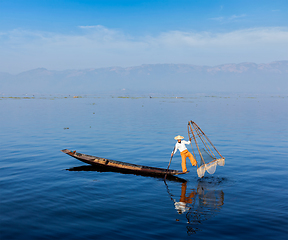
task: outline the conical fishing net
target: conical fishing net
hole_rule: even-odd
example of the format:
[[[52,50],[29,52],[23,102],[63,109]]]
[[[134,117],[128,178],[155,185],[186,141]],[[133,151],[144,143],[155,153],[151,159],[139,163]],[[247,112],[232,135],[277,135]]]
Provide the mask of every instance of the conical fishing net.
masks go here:
[[[197,171],[198,177],[202,178],[205,174],[206,170],[209,174],[214,174],[216,170],[217,165],[222,166],[226,165],[225,164],[225,159],[219,152],[205,134],[195,122],[189,120],[188,125],[188,131],[189,139],[191,139],[191,145],[194,157],[196,159],[197,163]]]

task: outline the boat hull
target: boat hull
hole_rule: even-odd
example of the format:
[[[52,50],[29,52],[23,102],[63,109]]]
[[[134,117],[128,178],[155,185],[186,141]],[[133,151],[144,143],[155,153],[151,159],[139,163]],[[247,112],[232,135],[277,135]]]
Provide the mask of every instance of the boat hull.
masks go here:
[[[90,164],[96,166],[104,167],[108,169],[112,169],[125,171],[125,172],[142,174],[151,175],[161,175],[165,176],[165,174],[170,175],[177,175],[184,174],[183,172],[175,170],[169,170],[161,168],[152,167],[134,164],[118,161],[93,156],[79,153],[75,151],[71,151],[67,149],[61,150],[61,151],[85,163]]]

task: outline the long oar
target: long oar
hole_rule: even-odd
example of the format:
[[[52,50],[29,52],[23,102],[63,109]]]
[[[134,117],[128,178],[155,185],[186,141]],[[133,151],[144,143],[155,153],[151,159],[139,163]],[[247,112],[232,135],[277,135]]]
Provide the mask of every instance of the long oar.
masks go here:
[[[165,182],[167,175],[172,159],[174,154],[173,155],[172,154],[168,165],[164,179]],[[173,153],[175,149],[175,146],[172,152]]]

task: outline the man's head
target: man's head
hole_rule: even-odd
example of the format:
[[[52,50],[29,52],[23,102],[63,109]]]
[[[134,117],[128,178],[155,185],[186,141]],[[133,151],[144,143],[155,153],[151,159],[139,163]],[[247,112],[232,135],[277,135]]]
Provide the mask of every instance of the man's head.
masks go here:
[[[181,140],[185,138],[184,137],[179,135],[173,138],[178,141],[180,144],[181,142]]]

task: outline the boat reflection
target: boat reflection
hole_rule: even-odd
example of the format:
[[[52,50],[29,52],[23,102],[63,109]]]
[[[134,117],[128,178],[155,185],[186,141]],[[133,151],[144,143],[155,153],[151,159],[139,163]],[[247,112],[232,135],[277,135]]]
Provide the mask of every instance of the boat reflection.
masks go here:
[[[142,176],[157,178],[159,179],[163,179],[163,175],[153,175],[145,173],[137,172],[133,172],[123,169],[118,169],[99,166],[85,165],[81,166],[75,167],[65,170],[72,171],[89,171],[104,172],[115,172],[123,174],[130,174]],[[182,178],[175,176],[171,175],[167,175],[167,177],[166,179],[170,181],[181,182],[183,183],[187,181],[186,180]]]
[[[174,206],[177,211],[179,215],[185,214],[187,222],[187,232],[189,235],[195,233],[199,230],[199,225],[203,223],[203,221],[208,220],[220,211],[224,203],[224,192],[221,190],[214,189],[217,184],[217,180],[213,185],[213,182],[205,180],[205,178],[198,181],[197,188],[187,191],[187,182],[183,182],[181,185],[181,192],[180,197],[178,202],[170,192],[167,183],[165,183],[169,194],[171,199],[174,203]],[[176,221],[180,221],[178,218]]]

